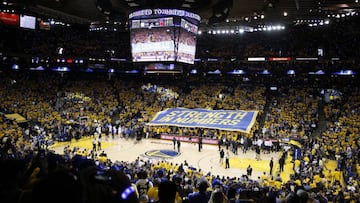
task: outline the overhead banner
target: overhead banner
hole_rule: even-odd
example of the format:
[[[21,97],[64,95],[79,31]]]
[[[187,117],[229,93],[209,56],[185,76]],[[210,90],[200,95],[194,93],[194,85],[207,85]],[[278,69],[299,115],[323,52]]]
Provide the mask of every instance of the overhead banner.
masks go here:
[[[255,122],[258,111],[227,110],[217,110],[197,109],[175,108],[171,108],[157,113],[153,120],[146,125],[157,126],[165,125],[169,126],[188,127],[192,127],[205,128],[225,130],[234,131],[238,131],[246,133],[250,133],[250,131]]]

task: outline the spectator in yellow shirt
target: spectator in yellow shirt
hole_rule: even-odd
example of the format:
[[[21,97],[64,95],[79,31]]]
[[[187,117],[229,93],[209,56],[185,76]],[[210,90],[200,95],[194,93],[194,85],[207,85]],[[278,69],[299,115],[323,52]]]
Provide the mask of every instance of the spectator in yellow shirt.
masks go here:
[[[150,201],[155,202],[157,202],[159,199],[158,193],[159,187],[159,185],[161,181],[159,178],[155,178],[153,181],[153,187],[150,188],[147,193],[148,196]]]

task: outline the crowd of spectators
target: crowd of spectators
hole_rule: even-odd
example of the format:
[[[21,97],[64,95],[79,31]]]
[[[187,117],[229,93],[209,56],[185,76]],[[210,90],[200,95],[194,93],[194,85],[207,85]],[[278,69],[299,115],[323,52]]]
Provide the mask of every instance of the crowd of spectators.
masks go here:
[[[328,128],[323,134],[323,139],[311,136],[312,128],[316,128],[319,121],[319,105],[323,100],[318,93],[319,89],[280,86],[277,94],[270,94],[266,87],[261,85],[238,84],[233,81],[211,80],[204,81],[200,78],[171,78],[172,84],[165,77],[162,82],[159,77],[143,79],[106,80],[106,76],[94,76],[90,79],[85,77],[47,73],[22,74],[21,72],[10,72],[6,75],[2,74],[0,97],[1,113],[17,113],[24,116],[29,122],[23,124],[1,117],[2,159],[6,166],[19,167],[11,165],[20,161],[25,165],[15,170],[13,176],[24,175],[26,180],[32,179],[31,183],[25,181],[12,186],[30,193],[21,194],[21,198],[38,198],[36,191],[45,189],[43,181],[58,181],[55,176],[69,174],[67,167],[71,166],[71,173],[76,172],[76,177],[86,170],[78,161],[90,161],[94,171],[100,171],[95,177],[95,182],[85,183],[86,190],[102,181],[104,175],[123,173],[117,167],[129,169],[123,175],[130,176],[125,185],[137,182],[140,178],[136,175],[140,168],[145,168],[149,179],[155,185],[159,182],[157,173],[165,173],[171,182],[180,181],[180,186],[196,188],[202,176],[210,183],[218,179],[228,202],[237,199],[250,199],[260,202],[265,200],[260,198],[285,198],[295,188],[318,200],[325,197],[331,200],[342,194],[348,200],[358,198],[357,188],[358,180],[358,125],[356,125],[358,114],[357,104],[359,92],[355,88],[350,92],[342,92],[348,96],[325,105],[324,110],[325,118],[331,121]],[[276,181],[276,177],[266,175],[258,180],[253,180],[248,177],[219,177],[215,174],[204,172],[197,168],[165,162],[149,162],[149,160],[135,160],[131,163],[112,162],[106,158],[101,158],[104,154],[94,155],[90,150],[80,149],[68,149],[64,155],[55,155],[46,149],[51,140],[60,140],[64,135],[76,138],[103,134],[112,135],[112,127],[116,127],[115,132],[121,132],[125,136],[131,136],[131,130],[140,129],[139,133],[144,135],[148,130],[152,136],[158,133],[201,134],[213,138],[226,138],[240,141],[243,136],[251,139],[270,136],[276,138],[289,137],[294,133],[302,138],[301,158],[294,160],[294,173],[288,182]],[[258,110],[260,117],[264,117],[267,131],[262,132],[259,119],[249,135],[230,132],[192,128],[144,127],[144,123],[148,122],[157,112],[170,107],[225,109]],[[326,160],[337,158],[340,163],[336,171],[328,171],[325,167]],[[54,164],[44,163],[38,165],[40,171],[34,166],[28,172],[26,166],[32,165],[35,160],[49,161],[55,156],[57,160]],[[190,201],[190,195],[179,194],[178,201]],[[10,193],[3,198],[18,198],[17,194]],[[294,151],[284,152],[284,156],[293,156]],[[43,168],[42,164],[48,164],[52,169]],[[210,191],[219,191],[213,186],[209,186]],[[82,124],[78,118],[87,117]],[[78,125],[70,125],[69,121],[72,121]],[[66,171],[55,171],[56,167]],[[31,178],[39,179],[39,184]],[[73,184],[69,178],[67,184]],[[88,197],[89,193],[80,193]],[[117,192],[124,191],[121,187]],[[267,100],[269,107],[265,108]],[[115,171],[109,169],[116,167]],[[344,174],[344,180],[340,174]],[[174,175],[181,178],[176,179]]]
[[[358,188],[358,182],[360,173],[359,156],[359,118],[359,92],[358,88],[351,87],[338,90],[342,93],[341,98],[336,98],[330,103],[325,106],[325,118],[328,120],[326,129],[322,134],[324,152],[327,156],[332,157],[337,160],[337,168],[344,172],[344,180],[348,185],[347,189],[351,191]]]
[[[319,118],[318,113],[318,105],[321,100],[319,92],[313,89],[307,88],[303,88],[299,89],[295,87],[291,88],[286,87],[283,89],[279,89],[279,93],[281,96],[272,100],[270,104],[269,110],[266,116],[264,126],[265,130],[264,134],[268,132],[271,137],[288,137],[288,135],[299,137],[309,137],[314,129],[317,127]]]

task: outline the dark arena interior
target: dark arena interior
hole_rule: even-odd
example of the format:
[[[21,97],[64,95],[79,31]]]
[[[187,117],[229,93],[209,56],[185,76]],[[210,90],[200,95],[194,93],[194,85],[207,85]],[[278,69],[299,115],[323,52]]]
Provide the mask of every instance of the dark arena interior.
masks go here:
[[[360,64],[360,0],[2,0],[0,8],[0,203],[52,202],[57,203],[151,203],[327,203],[360,203],[360,130],[360,95],[359,84]]]

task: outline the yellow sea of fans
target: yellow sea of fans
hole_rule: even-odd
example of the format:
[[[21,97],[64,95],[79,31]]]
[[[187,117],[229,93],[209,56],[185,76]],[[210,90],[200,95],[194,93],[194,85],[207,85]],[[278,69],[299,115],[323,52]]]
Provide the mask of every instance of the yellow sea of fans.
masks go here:
[[[319,112],[318,105],[321,98],[313,94],[314,89],[308,88],[280,88],[280,94],[271,100],[269,106],[269,111],[264,112],[266,101],[265,87],[256,86],[227,85],[219,83],[204,84],[195,82],[187,92],[180,86],[162,84],[163,88],[176,92],[179,96],[175,98],[160,99],[157,92],[147,92],[140,89],[143,84],[136,81],[102,81],[84,80],[76,81],[56,76],[37,75],[34,79],[24,75],[5,78],[1,80],[0,93],[0,107],[2,111],[21,114],[29,121],[36,121],[41,127],[49,129],[54,128],[70,120],[76,120],[83,115],[88,117],[87,125],[94,125],[95,121],[100,122],[110,122],[114,112],[118,113],[119,120],[125,126],[141,126],[152,119],[156,113],[166,108],[176,107],[218,109],[258,110],[260,118],[265,112],[265,122],[263,127],[269,132],[270,136],[280,138],[291,136],[295,128],[300,138],[308,138],[310,129],[319,122]],[[293,180],[301,184],[309,184],[313,188],[319,182],[326,180],[328,189],[334,186],[337,191],[349,188],[358,188],[358,178],[360,174],[360,167],[358,157],[360,117],[359,93],[354,93],[344,99],[326,104],[323,110],[327,121],[326,130],[318,137],[313,140],[313,147],[306,143],[309,150],[301,160],[294,160],[294,170],[300,167],[302,161],[309,164],[316,157],[317,165],[320,165],[321,156],[338,160],[338,170],[321,172],[307,171],[312,175],[301,180]],[[2,116],[0,120],[0,138],[11,137],[19,149],[29,149],[33,148],[33,143],[29,143],[25,137],[24,129],[15,122],[9,122]],[[214,138],[228,137],[230,139],[237,139],[241,136],[252,136],[255,131],[260,130],[259,121],[257,121],[249,134],[242,134],[235,132],[210,130],[205,129],[204,134],[210,131]],[[149,131],[157,134],[174,132],[174,128],[163,126],[158,127],[150,127]],[[72,101],[73,97],[66,100],[63,93],[79,93],[90,99]],[[175,133],[197,135],[199,128],[178,128]],[[170,163],[160,162],[161,168],[176,170]],[[280,186],[275,181],[269,180],[266,184]],[[117,112],[112,110],[121,106],[121,110]],[[50,139],[54,135],[48,134],[46,139]],[[340,179],[343,172],[344,180]]]

